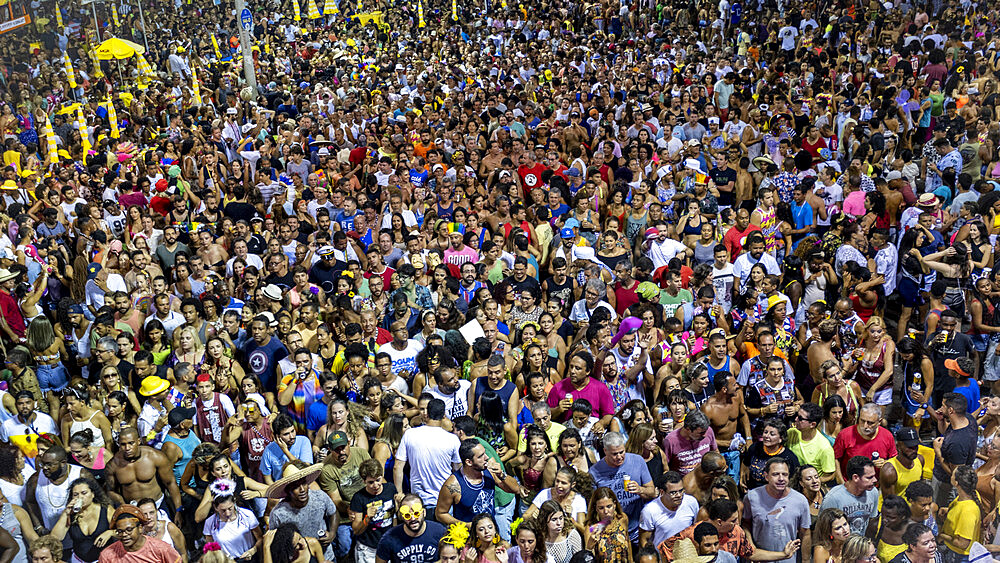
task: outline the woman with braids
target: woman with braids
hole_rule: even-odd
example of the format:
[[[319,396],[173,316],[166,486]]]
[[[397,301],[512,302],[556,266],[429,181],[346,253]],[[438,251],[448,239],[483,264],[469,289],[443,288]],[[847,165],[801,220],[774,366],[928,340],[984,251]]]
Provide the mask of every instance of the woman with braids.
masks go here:
[[[66,508],[51,530],[51,534],[58,539],[63,540],[68,534],[72,542],[73,548],[72,563],[92,563],[98,560],[103,548],[115,540],[115,534],[110,528],[110,523],[113,513],[110,500],[100,486],[92,478],[80,477],[70,485],[70,493]]]
[[[299,531],[295,524],[289,522],[280,525],[277,529],[268,531],[264,536],[263,543],[263,563],[321,563],[325,561],[322,547],[317,539],[304,537]]]
[[[970,465],[962,465],[955,468],[951,478],[951,484],[958,495],[948,506],[945,519],[937,536],[939,544],[943,542],[942,560],[950,562],[967,562],[971,544],[979,541],[982,533],[982,511],[978,500],[976,471]]]

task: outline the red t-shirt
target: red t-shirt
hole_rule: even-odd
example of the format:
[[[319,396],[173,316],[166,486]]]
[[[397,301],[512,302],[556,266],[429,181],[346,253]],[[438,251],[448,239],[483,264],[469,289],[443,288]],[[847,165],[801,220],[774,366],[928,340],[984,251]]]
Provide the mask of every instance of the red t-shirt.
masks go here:
[[[521,166],[517,169],[522,182],[524,193],[526,195],[535,187],[540,187],[542,184],[542,174],[547,168],[540,163],[536,163],[533,167]]]
[[[855,425],[843,429],[835,439],[834,448],[835,458],[840,462],[842,474],[846,469],[847,462],[851,457],[858,456],[871,458],[876,451],[881,459],[886,460],[897,456],[897,450],[894,438],[889,430],[880,426],[874,438],[867,441],[859,434]]]
[[[723,242],[730,254],[730,261],[734,263],[738,256],[743,250],[743,245],[745,241],[745,237],[752,231],[760,231],[760,227],[750,224],[745,231],[739,231],[736,226],[731,227],[724,236]]]
[[[622,316],[629,307],[639,302],[639,299],[635,291],[639,284],[638,280],[633,280],[632,284],[626,288],[617,283],[614,288],[616,303],[615,309],[618,315]]]
[[[138,550],[134,552],[127,551],[120,542],[114,542],[102,550],[99,557],[99,563],[176,563],[180,562],[180,556],[176,550],[162,540],[146,536],[143,546]]]

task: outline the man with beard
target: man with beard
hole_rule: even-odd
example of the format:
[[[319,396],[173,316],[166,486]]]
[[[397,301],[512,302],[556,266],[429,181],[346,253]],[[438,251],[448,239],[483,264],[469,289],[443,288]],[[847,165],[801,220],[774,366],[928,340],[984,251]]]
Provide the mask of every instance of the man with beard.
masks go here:
[[[47,414],[36,411],[36,397],[30,390],[21,390],[14,395],[17,414],[13,417],[4,421],[0,427],[0,440],[8,442],[18,447],[29,461],[34,460],[38,452],[36,444],[39,435],[44,434],[58,435],[59,431],[53,419]]]
[[[483,283],[477,280],[477,269],[474,262],[468,262],[461,265],[460,271],[461,275],[461,279],[459,287],[459,294],[464,300],[466,304],[470,303],[478,290],[485,287]]]
[[[290,474],[276,481],[267,489],[266,497],[281,500],[270,514],[268,522],[269,529],[274,530],[283,524],[290,522],[295,524],[302,536],[317,539],[324,547],[326,560],[336,560],[332,543],[336,538],[339,521],[337,506],[324,491],[311,489],[309,485],[319,477],[323,464],[316,464],[300,469],[289,465]]]
[[[238,238],[233,245],[234,256],[227,261],[226,266],[226,275],[231,277],[233,274],[233,263],[238,258],[244,261],[247,266],[255,266],[259,271],[263,270],[264,265],[262,260],[258,255],[249,253],[249,249],[246,241]]]
[[[890,495],[903,496],[910,484],[921,479],[925,466],[927,462],[922,454],[918,453],[920,442],[916,428],[904,427],[895,432],[897,451],[897,456],[889,459],[880,472],[879,485],[883,498]]]
[[[445,527],[436,522],[426,520],[426,511],[419,497],[411,493],[403,497],[398,513],[402,524],[392,528],[382,536],[376,549],[376,563],[422,563],[428,561],[435,561],[439,560],[438,543],[445,533]]]
[[[746,292],[746,283],[749,279],[750,271],[754,265],[760,263],[767,274],[781,275],[781,269],[774,258],[769,254],[765,253],[765,240],[763,234],[757,233],[752,233],[746,237],[746,248],[748,252],[741,255],[733,261],[733,271],[734,285],[740,293]]]
[[[24,506],[30,517],[36,533],[40,535],[48,534],[67,507],[71,484],[80,477],[92,477],[88,471],[76,465],[68,465],[66,451],[58,445],[54,445],[38,458],[38,465],[42,471],[36,471],[25,483],[26,496]]]
[[[780,458],[770,458],[765,467],[766,484],[749,491],[744,502],[744,528],[748,529],[759,547],[773,551],[785,550],[791,540],[801,539],[802,554],[812,554],[809,504],[804,496],[790,487],[788,462]],[[783,563],[793,563],[795,557],[779,560]],[[804,555],[803,561],[808,561]]]
[[[163,502],[165,498],[164,488],[169,495],[170,507],[179,515],[181,508],[181,497],[179,488],[172,471],[173,465],[168,457],[161,451],[141,444],[138,431],[133,428],[125,428],[119,433],[118,440],[119,450],[107,465],[106,475],[108,492],[112,497],[123,502],[133,502],[147,497],[154,499],[161,508],[168,508]]]
[[[437,386],[427,390],[433,397],[442,400],[446,407],[446,414],[449,419],[470,414],[469,391],[471,384],[468,380],[460,379],[458,371],[451,366],[443,366],[433,374]],[[379,350],[383,350],[387,347],[383,347]]]
[[[156,249],[155,254],[161,265],[164,271],[172,270],[174,266],[177,253],[183,252],[189,255],[191,250],[185,244],[178,242],[178,230],[176,226],[168,225],[164,228],[163,241]]]
[[[439,493],[435,513],[436,520],[446,525],[471,522],[476,514],[485,512],[494,515],[495,511],[494,492],[497,487],[511,494],[521,494],[521,488],[517,481],[506,473],[500,463],[488,457],[484,446],[476,438],[467,438],[460,443],[459,456],[462,461],[462,468],[448,477]]]
[[[282,413],[275,417],[271,425],[273,431],[274,441],[265,446],[261,456],[260,469],[264,477],[264,482],[270,484],[281,479],[283,469],[288,463],[301,462],[312,464],[313,460],[313,452],[310,442],[306,436],[297,435],[294,421],[289,415]]]
[[[881,407],[874,403],[867,403],[859,409],[857,424],[844,428],[836,437],[834,445],[834,454],[838,462],[836,466],[838,484],[845,482],[845,473],[848,460],[856,456],[864,457],[873,461],[877,473],[886,461],[898,455],[896,444],[890,430],[880,425],[881,417]]]
[[[320,259],[311,266],[309,270],[309,282],[320,287],[326,294],[328,298],[336,292],[336,280],[342,270],[347,267],[345,263],[338,263],[335,256],[336,249],[331,246],[322,246],[316,251]]]
[[[276,385],[276,369],[279,361],[288,356],[288,351],[275,336],[271,334],[269,325],[271,320],[265,315],[258,315],[251,322],[251,338],[247,341],[243,351],[252,373],[260,379],[264,389],[274,389]]]
[[[172,547],[162,540],[147,536],[143,532],[143,526],[148,522],[138,507],[130,505],[123,505],[118,508],[112,517],[110,525],[119,541],[111,544],[102,551],[99,558],[99,563],[126,563],[134,561],[142,561],[148,563],[177,563],[181,561],[180,554]]]

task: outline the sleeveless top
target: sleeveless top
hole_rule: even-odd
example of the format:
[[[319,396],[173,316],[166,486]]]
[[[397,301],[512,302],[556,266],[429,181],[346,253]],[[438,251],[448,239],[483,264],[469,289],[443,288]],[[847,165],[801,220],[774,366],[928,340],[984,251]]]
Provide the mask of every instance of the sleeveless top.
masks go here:
[[[897,480],[894,486],[894,494],[901,496],[909,484],[922,478],[923,469],[923,465],[918,458],[914,460],[913,465],[910,469],[904,467],[896,456],[887,460],[888,463],[892,465],[896,471],[897,476]]]
[[[874,361],[866,359],[862,361],[857,374],[856,379],[862,390],[866,392],[874,385],[876,381],[881,375],[885,366],[885,353],[886,343],[882,342],[878,355]]]
[[[730,371],[731,357],[727,355],[725,362],[723,366],[717,369],[712,366],[710,362],[707,358],[704,363],[707,369],[710,380],[714,380],[715,374],[721,371]]]
[[[474,485],[470,483],[461,470],[453,472],[461,489],[461,500],[453,505],[454,518],[464,522],[471,522],[476,513],[491,512],[494,508],[494,494],[496,483],[493,477],[487,472],[483,472],[483,479],[481,483]]]
[[[0,505],[0,528],[6,529],[14,539],[19,548],[17,552],[10,563],[28,563],[26,544],[23,538],[19,521],[17,520],[11,503],[7,502]]]
[[[755,210],[760,213],[761,219],[760,228],[765,237],[766,249],[769,253],[777,250],[778,246],[778,228],[775,210],[773,208],[765,212],[766,211],[759,207]]]
[[[172,468],[176,481],[180,482],[181,478],[188,463],[191,459],[194,448],[202,442],[194,432],[190,430],[188,436],[184,439],[173,436],[168,433],[163,442],[175,444],[181,450],[182,454]]]
[[[101,430],[92,422],[92,418],[99,412],[95,410],[87,420],[81,421],[73,421],[70,428],[70,436],[87,428],[92,429],[94,440],[91,445],[97,448],[101,448],[105,446],[105,442]]]
[[[72,541],[74,558],[87,563],[91,563],[97,561],[102,550],[94,545],[94,541],[104,532],[108,530],[109,526],[106,507],[100,506],[98,523],[95,529],[89,534],[84,534],[77,522],[73,523],[68,530],[67,534]]]
[[[242,426],[242,432],[240,440],[240,450],[241,454],[247,462],[245,468],[248,476],[260,482],[264,481],[263,475],[260,469],[260,464],[263,452],[267,445],[274,441],[273,433],[269,423],[265,423],[259,429],[252,424],[245,421]]]
[[[912,415],[924,403],[919,403],[912,398],[912,393],[917,392],[924,393],[927,386],[919,362],[912,362],[902,361],[902,368],[904,376],[903,392],[904,402],[904,406],[908,414]],[[929,417],[929,414],[925,412],[923,417]]]
[[[70,484],[80,476],[81,468],[70,464],[68,468],[68,476],[62,484],[58,485],[52,483],[43,473],[39,472],[35,494],[45,528],[51,529],[66,508],[69,495]]]
[[[170,546],[176,548],[170,535],[168,531],[167,524],[166,520],[164,522],[163,531],[160,537],[150,536],[160,540],[166,543]]]

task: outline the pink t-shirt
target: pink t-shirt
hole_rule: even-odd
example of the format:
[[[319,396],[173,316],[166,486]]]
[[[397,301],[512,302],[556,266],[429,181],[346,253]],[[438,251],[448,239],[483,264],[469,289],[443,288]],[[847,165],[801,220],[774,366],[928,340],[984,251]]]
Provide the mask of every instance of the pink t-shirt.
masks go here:
[[[144,545],[137,551],[133,552],[127,551],[120,542],[116,542],[103,549],[100,554],[99,563],[176,563],[180,562],[180,556],[176,550],[162,540],[146,536]]]
[[[702,457],[708,452],[718,449],[713,431],[710,426],[701,440],[696,442],[688,440],[681,436],[682,427],[670,433],[664,438],[663,446],[668,458],[669,469],[679,472],[683,475],[689,473],[695,466],[699,464]]]
[[[554,384],[547,400],[548,405],[553,408],[557,406],[560,400],[564,399],[567,394],[572,394],[573,400],[586,399],[592,406],[592,416],[600,418],[606,415],[614,415],[615,411],[612,396],[605,383],[589,377],[588,384],[581,390],[577,390],[571,382],[569,376]],[[560,421],[568,420],[571,416],[571,412],[565,412]]]
[[[443,252],[445,262],[459,266],[467,262],[475,263],[479,261],[479,256],[476,250],[468,246],[464,246],[461,250],[457,251],[450,247]]]
[[[843,212],[854,217],[861,217],[866,214],[865,201],[865,192],[858,190],[848,195],[844,200],[842,208]]]

